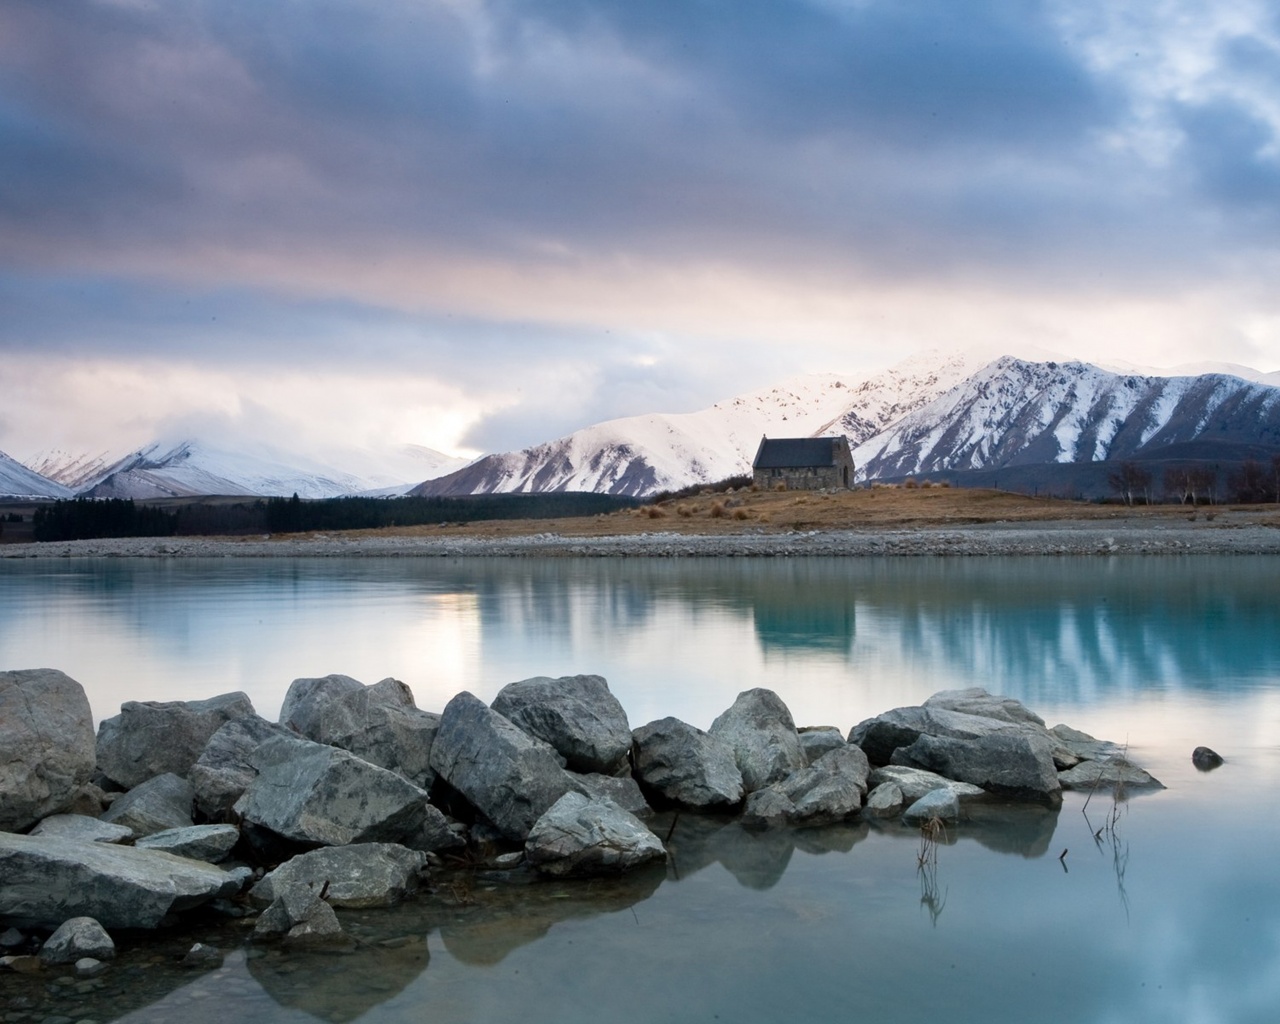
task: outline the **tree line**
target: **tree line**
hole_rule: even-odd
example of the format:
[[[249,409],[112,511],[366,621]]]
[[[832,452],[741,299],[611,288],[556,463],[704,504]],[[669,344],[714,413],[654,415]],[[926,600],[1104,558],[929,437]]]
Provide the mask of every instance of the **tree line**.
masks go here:
[[[524,518],[563,518],[601,514],[639,505],[637,499],[582,492],[557,492],[544,494],[502,494],[449,497],[345,498],[302,500],[297,496],[230,503],[196,502],[169,508],[136,503],[131,499],[100,499],[78,498],[56,501],[36,508],[33,517],[34,539],[44,541],[153,536],[215,536],[348,530]]]
[[[1227,473],[1223,482],[1218,467],[1204,463],[1170,466],[1164,469],[1159,483],[1161,490],[1160,496],[1165,502],[1185,504],[1216,504],[1222,502],[1235,504],[1280,503],[1280,452],[1271,457],[1269,464],[1249,458]],[[1125,461],[1107,477],[1113,491],[1127,505],[1157,503],[1156,480],[1153,471],[1140,463]]]

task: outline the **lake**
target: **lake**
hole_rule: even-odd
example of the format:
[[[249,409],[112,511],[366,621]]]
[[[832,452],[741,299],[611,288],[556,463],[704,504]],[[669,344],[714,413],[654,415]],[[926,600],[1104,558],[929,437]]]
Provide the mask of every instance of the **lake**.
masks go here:
[[[481,877],[468,892],[443,892],[391,910],[342,916],[366,945],[349,957],[301,957],[248,948],[234,928],[207,934],[230,954],[222,970],[194,978],[168,966],[192,932],[126,948],[98,988],[22,994],[0,1020],[82,1019],[310,1021],[712,1021],[922,1021],[1273,1021],[1280,998],[1280,885],[1271,866],[1280,833],[1274,797],[1280,758],[1280,558],[1178,557],[1017,559],[39,560],[0,563],[0,668],[58,667],[82,682],[99,720],[128,699],[191,699],[241,689],[272,719],[292,678],[342,672],[371,683],[390,674],[410,684],[421,707],[435,711],[462,688],[488,701],[505,683],[531,675],[604,674],[636,726],[671,713],[705,729],[742,689],[766,685],[784,697],[799,724],[850,726],[891,707],[918,703],[937,690],[976,685],[1017,697],[1042,716],[1121,743],[1169,789],[1128,799],[1096,840],[1112,801],[1069,794],[1061,808],[977,812],[944,838],[933,871],[918,870],[918,832],[868,822],[801,832],[747,833],[729,821],[684,816],[674,824],[669,868],[613,882],[514,886]],[[1206,743],[1229,760],[1212,774],[1195,771],[1189,753]],[[0,974],[0,993],[21,984]]]

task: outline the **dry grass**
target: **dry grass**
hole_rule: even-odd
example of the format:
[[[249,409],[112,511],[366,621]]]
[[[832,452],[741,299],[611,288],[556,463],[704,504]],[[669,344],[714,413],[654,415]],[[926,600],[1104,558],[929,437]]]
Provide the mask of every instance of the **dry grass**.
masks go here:
[[[934,487],[901,488],[880,486],[845,492],[740,491],[734,496],[732,509],[718,501],[669,502],[611,514],[572,519],[488,521],[448,527],[430,526],[394,528],[371,532],[386,535],[472,536],[501,538],[550,532],[571,537],[630,535],[656,531],[713,535],[780,532],[790,530],[892,529],[957,526],[1002,522],[1021,523],[1065,521],[1136,522],[1186,524],[1188,508],[1176,505],[1131,508],[1026,496],[993,490]],[[1215,528],[1246,522],[1280,527],[1280,513],[1275,506],[1217,506]]]

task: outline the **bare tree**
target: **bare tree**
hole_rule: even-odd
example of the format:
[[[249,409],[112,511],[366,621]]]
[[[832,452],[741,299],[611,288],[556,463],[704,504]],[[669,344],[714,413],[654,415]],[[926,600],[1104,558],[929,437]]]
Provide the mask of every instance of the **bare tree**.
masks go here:
[[[1257,503],[1265,501],[1269,490],[1268,485],[1267,473],[1262,464],[1254,459],[1248,459],[1243,462],[1238,470],[1231,473],[1228,479],[1228,487],[1234,501],[1238,503]]]
[[[1190,500],[1194,502],[1194,493],[1191,481],[1191,473],[1188,467],[1171,467],[1166,469],[1163,475],[1163,487],[1167,498],[1176,498],[1180,504],[1185,504]]]
[[[1108,482],[1124,501],[1126,505],[1133,506],[1136,497],[1141,496],[1146,504],[1151,504],[1152,473],[1134,462],[1127,461],[1120,464],[1119,470],[1108,474]]]
[[[1215,467],[1204,465],[1198,465],[1188,471],[1193,504],[1197,504],[1202,497],[1211,504],[1216,503],[1216,493],[1217,471]]]

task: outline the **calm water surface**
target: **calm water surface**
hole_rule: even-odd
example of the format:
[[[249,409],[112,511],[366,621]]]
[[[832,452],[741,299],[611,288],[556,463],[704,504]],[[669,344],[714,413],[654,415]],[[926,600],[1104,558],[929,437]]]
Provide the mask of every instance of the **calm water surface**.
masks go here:
[[[672,865],[616,883],[512,885],[488,879],[395,909],[343,917],[365,944],[349,957],[293,957],[244,947],[241,930],[209,927],[206,937],[230,952],[222,970],[193,978],[167,966],[204,925],[159,946],[128,940],[102,987],[87,992],[0,976],[0,993],[13,997],[0,1019],[254,1020],[481,1021],[887,1021],[1274,1021],[1280,1001],[1280,888],[1273,862],[1280,840],[1280,560],[1235,558],[1043,559],[1014,560],[400,560],[0,562],[0,668],[57,666],[83,683],[99,719],[128,699],[192,699],[241,688],[272,718],[291,679],[340,671],[370,683],[390,674],[410,684],[421,707],[437,710],[460,688],[489,700],[504,683],[535,674],[602,673],[636,725],[672,713],[704,728],[744,688],[766,685],[782,694],[800,724],[850,725],[943,688],[978,685],[1019,697],[1044,716],[1123,743],[1170,788],[1123,804],[1114,832],[1092,837],[1110,803],[1069,795],[1061,810],[986,811],[953,830],[932,874],[917,871],[918,835],[892,825],[856,825],[801,832],[746,833],[731,822],[682,817],[671,838]],[[1192,770],[1188,754],[1201,742],[1222,751],[1229,764],[1208,775]]]

